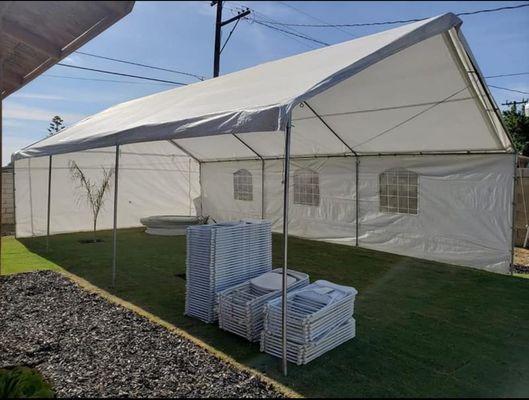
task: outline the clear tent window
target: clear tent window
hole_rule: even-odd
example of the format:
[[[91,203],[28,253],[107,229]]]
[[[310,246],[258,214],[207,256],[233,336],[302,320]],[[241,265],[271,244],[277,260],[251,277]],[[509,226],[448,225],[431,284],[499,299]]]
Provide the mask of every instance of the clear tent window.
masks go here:
[[[234,200],[253,201],[253,187],[252,174],[248,170],[244,169],[240,169],[233,174],[233,182]]]
[[[294,172],[294,204],[314,206],[320,206],[319,174],[313,170],[307,169],[301,169]]]
[[[379,176],[379,193],[380,211],[386,213],[417,214],[418,210],[418,173],[401,168],[395,168],[382,172]]]

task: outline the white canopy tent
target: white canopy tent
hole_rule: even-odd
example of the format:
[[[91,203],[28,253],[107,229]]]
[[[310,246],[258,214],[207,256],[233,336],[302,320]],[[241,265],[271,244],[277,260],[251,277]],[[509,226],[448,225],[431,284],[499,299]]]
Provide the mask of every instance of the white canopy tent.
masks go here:
[[[90,229],[90,219],[74,200],[75,190],[66,167],[70,159],[96,174],[100,166],[119,166],[119,197],[116,173],[114,210],[103,210],[100,228],[139,226],[139,218],[155,214],[209,214],[217,220],[261,217],[273,220],[274,228],[285,233],[285,265],[286,269],[288,225],[292,234],[314,239],[332,241],[499,272],[508,273],[512,257],[513,198],[515,157],[514,149],[480,71],[459,28],[462,22],[451,13],[383,32],[253,67],[242,71],[123,103],[90,117],[56,135],[26,147],[15,154],[15,168],[17,236],[28,236]]]

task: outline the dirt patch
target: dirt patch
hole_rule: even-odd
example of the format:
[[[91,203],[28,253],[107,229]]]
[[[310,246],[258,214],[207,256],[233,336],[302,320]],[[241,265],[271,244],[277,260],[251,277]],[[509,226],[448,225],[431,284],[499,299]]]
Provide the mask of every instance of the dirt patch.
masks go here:
[[[514,262],[515,260],[514,271],[516,273],[521,273],[525,274],[525,273],[529,274],[529,249],[521,248],[522,247],[517,247],[516,246],[515,251]]]

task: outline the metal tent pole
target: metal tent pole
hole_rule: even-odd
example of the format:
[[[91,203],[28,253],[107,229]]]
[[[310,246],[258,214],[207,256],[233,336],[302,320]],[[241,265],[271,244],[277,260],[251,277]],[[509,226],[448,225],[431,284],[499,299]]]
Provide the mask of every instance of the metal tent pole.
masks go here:
[[[265,220],[265,161],[262,157],[261,162],[261,203],[262,201],[261,208],[262,208],[261,213],[261,218]]]
[[[514,273],[514,269],[515,259],[514,261],[515,253],[515,240],[516,234],[515,236],[516,226],[515,222],[516,214],[516,194],[517,172],[517,155],[515,152],[513,155],[513,188],[512,192],[511,213],[512,222],[511,229],[511,251],[510,274],[513,275]]]
[[[200,198],[200,205],[199,203],[200,211],[200,217],[203,217],[203,196],[202,177],[202,162],[198,162],[199,170],[199,180]]]
[[[49,249],[50,226],[50,222],[51,200],[51,191],[52,169],[52,155],[50,155],[49,158],[48,184],[47,208],[47,227],[46,246],[46,250],[48,253]]]
[[[3,91],[3,58],[0,54],[0,167],[2,163],[3,133],[3,113],[2,115],[3,97],[2,93]],[[0,274],[2,274],[2,265],[1,261],[2,247],[2,243],[1,239],[2,235],[2,224],[3,216],[0,208]],[[2,202],[2,197],[3,175],[0,170],[0,207]],[[2,17],[0,17],[0,28],[2,23]]]
[[[192,204],[191,185],[191,158],[189,158],[188,163],[188,188],[189,206],[189,215],[193,214],[192,213]]]
[[[283,269],[282,292],[282,364],[284,376],[287,376],[287,330],[287,279],[288,257],[288,219],[289,197],[289,185],[290,153],[291,131],[291,120],[289,116],[289,120],[285,132],[285,143],[284,166],[284,191],[283,214],[283,240],[284,252]]]
[[[355,244],[357,248],[359,245],[359,191],[358,187],[359,179],[359,163],[360,165],[359,155],[322,117],[307,101],[306,101],[299,106],[306,105],[310,110],[325,127],[348,149],[355,158],[355,211],[356,215],[355,220]]]
[[[17,216],[16,197],[16,161],[13,161],[12,180],[13,178],[13,199],[14,219],[14,226],[15,226],[14,230],[14,234],[15,240],[17,237],[17,219],[16,214]]]
[[[355,244],[357,248],[359,245],[359,170],[360,160],[358,156],[356,156],[355,169],[355,209],[356,215],[355,219],[356,221],[355,228],[356,232],[355,237]]]
[[[118,196],[118,181],[119,161],[119,157],[120,153],[118,144],[115,151],[115,168],[114,175],[115,173],[114,186],[114,199],[113,222],[113,251],[112,274],[112,287],[115,287],[116,274],[117,264],[117,218]]]

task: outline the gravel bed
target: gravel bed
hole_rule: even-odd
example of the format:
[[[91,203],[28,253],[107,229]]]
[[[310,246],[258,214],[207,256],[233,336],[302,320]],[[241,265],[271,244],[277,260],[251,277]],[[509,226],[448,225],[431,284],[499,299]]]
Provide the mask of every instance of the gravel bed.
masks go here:
[[[513,271],[514,273],[525,274],[529,274],[529,266],[520,264],[514,264],[513,267]]]
[[[120,306],[111,303],[98,295],[86,291],[60,274],[49,271],[41,271],[0,277],[0,368],[21,365],[35,367],[52,384],[58,397],[281,397],[279,393],[258,377],[232,367],[190,341]]]

